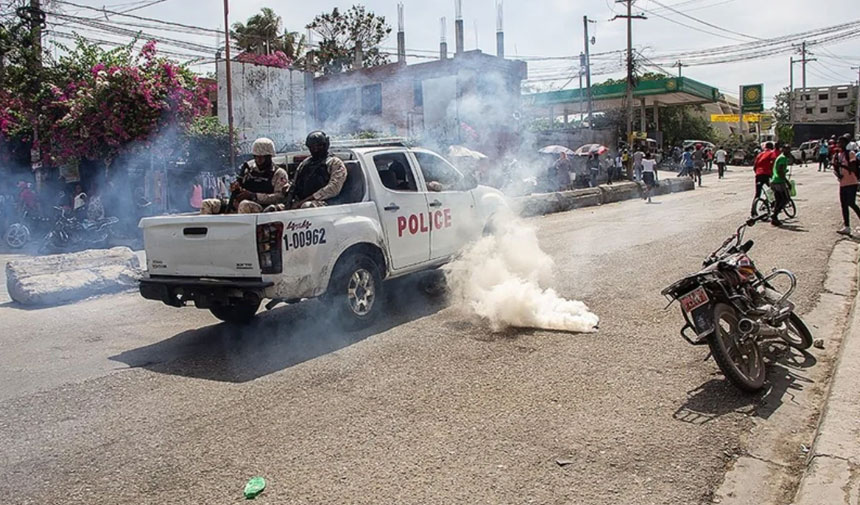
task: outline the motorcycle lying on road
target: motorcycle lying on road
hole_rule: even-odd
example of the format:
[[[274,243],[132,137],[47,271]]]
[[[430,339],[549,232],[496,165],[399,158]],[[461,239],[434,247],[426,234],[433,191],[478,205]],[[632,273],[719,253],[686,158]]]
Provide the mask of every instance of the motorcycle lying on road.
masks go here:
[[[740,226],[737,231],[704,261],[703,269],[676,282],[661,292],[671,303],[678,300],[686,323],[679,333],[692,345],[707,345],[724,375],[739,389],[749,392],[759,391],[764,385],[766,376],[762,345],[769,338],[780,338],[792,347],[801,350],[809,348],[813,341],[810,331],[795,311],[795,306],[789,299],[796,286],[796,278],[792,272],[780,268],[767,275],[761,274],[748,254],[754,244],[752,240],[743,243],[745,229],[769,217],[765,215],[752,218]],[[789,283],[787,291],[781,294],[771,282],[778,277],[786,277]]]
[[[79,220],[69,214],[65,208],[55,206],[58,216],[53,228],[44,238],[39,253],[50,253],[93,248],[103,248],[108,246],[108,240],[112,234],[112,226],[118,222],[118,217],[108,217],[93,221],[85,219]]]

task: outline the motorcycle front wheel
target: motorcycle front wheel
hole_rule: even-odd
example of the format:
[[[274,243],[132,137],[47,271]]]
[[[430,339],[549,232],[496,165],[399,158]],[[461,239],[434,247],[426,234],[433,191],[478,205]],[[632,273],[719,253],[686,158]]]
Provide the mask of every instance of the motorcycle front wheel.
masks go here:
[[[740,317],[737,311],[730,305],[720,303],[715,306],[714,313],[715,330],[708,338],[709,347],[719,367],[725,376],[738,388],[747,392],[756,392],[764,386],[766,375],[765,365],[761,349],[754,338],[747,338],[745,342],[741,342],[741,333],[738,328]]]
[[[792,312],[786,322],[787,333],[781,337],[785,342],[795,349],[802,350],[808,349],[813,343],[813,338],[810,331],[801,318]]]
[[[5,234],[5,240],[8,246],[13,249],[18,249],[27,244],[30,240],[30,230],[24,223],[12,223],[7,230]]]

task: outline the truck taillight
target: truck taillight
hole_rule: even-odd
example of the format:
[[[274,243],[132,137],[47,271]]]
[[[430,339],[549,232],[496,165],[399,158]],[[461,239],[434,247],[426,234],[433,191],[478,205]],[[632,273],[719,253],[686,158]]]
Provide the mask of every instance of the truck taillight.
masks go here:
[[[283,269],[281,241],[283,236],[283,223],[279,222],[269,223],[257,225],[257,247],[260,266],[262,274],[276,274],[281,273]]]

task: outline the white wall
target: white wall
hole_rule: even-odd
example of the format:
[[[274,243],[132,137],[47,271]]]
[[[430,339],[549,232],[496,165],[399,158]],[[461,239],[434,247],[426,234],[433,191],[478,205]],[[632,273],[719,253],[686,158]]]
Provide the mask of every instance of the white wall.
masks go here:
[[[271,138],[279,151],[284,144],[297,140],[303,140],[308,133],[306,107],[305,72],[257,65],[233,61],[231,65],[234,128],[238,131],[241,152],[247,152],[255,139],[261,137]],[[222,60],[217,63],[218,99],[218,117],[223,124],[227,124],[226,62]]]

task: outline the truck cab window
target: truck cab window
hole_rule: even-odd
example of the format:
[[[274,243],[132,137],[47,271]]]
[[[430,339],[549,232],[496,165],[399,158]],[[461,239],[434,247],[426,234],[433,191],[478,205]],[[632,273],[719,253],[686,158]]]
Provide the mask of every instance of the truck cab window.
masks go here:
[[[373,161],[382,183],[386,188],[396,191],[408,191],[417,192],[417,183],[411,168],[409,162],[404,153],[388,153],[373,156]]]
[[[421,152],[414,152],[416,158],[429,190],[434,191],[463,189],[460,187],[464,177],[460,172],[445,160],[437,155]]]

